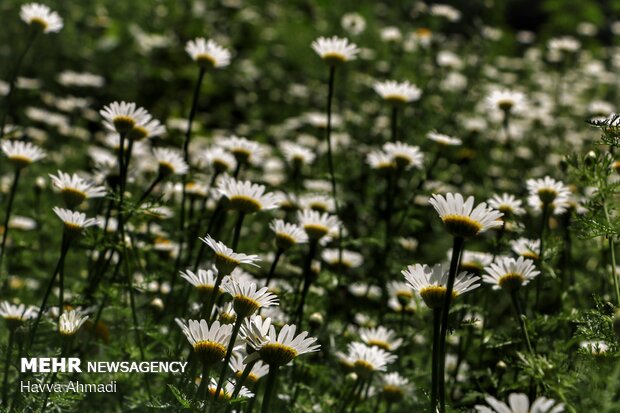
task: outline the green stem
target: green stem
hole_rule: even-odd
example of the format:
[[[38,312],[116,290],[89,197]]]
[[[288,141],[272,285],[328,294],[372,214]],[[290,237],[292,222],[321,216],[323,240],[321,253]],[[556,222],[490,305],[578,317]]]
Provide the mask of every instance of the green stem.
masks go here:
[[[200,384],[197,390],[196,395],[197,398],[205,397],[205,403],[206,401],[206,391],[208,384],[210,380],[209,374],[211,366],[206,363],[203,363],[202,370],[202,374]]]
[[[240,237],[241,230],[245,216],[244,212],[239,211],[237,220],[235,226],[233,237],[232,246],[230,247],[234,250],[238,249],[237,248]]]
[[[237,316],[228,345],[227,350],[222,366],[216,390],[214,396],[214,402],[211,409],[211,413],[215,411],[215,403],[218,399],[221,390],[225,380],[229,362],[234,348],[235,341],[237,337],[238,333],[243,322],[244,318],[240,316]]]
[[[524,340],[527,345],[528,350],[533,357],[535,354],[533,347],[531,343],[525,322],[525,315],[523,312],[518,295],[518,290],[513,290],[510,294],[515,311],[517,315]]]
[[[614,286],[616,297],[617,304],[620,308],[620,285],[616,271],[615,245],[615,242],[612,235],[608,235],[608,240],[611,259],[611,267],[610,274],[612,278],[612,282]],[[603,199],[603,208],[606,219],[608,224],[611,225],[611,221],[605,199]]]
[[[36,336],[36,331],[45,310],[46,305],[52,290],[56,277],[64,266],[65,259],[70,245],[70,239],[63,232],[63,238],[61,246],[61,251],[60,256],[49,283],[47,288],[41,305],[38,311],[37,316],[32,328],[30,340],[30,345],[31,347]]]
[[[437,409],[438,397],[437,399],[438,387],[438,373],[439,365],[438,361],[439,357],[439,347],[441,319],[441,308],[435,308],[433,311],[433,336],[432,359],[432,375],[431,398],[430,412],[434,413]]]
[[[455,279],[457,274],[464,243],[464,238],[456,236],[453,243],[453,250],[451,259],[446,293],[442,310],[442,314],[439,346],[439,358],[438,363],[439,367],[438,371],[439,391],[440,413],[445,413],[445,369],[446,347],[446,341],[448,325],[449,312]]]
[[[2,237],[2,241],[0,247],[0,271],[2,271],[2,265],[6,247],[6,242],[8,237],[10,217],[17,188],[21,172],[21,168],[16,168],[15,170],[14,177],[9,195],[8,204],[6,209],[6,213],[4,221],[3,226],[4,231]]]
[[[261,411],[261,413],[273,413],[270,409],[270,404],[275,392],[278,372],[279,366],[274,365],[270,365],[270,368],[266,384]]]
[[[538,308],[540,296],[542,288],[542,281],[544,273],[544,242],[545,232],[548,225],[549,218],[551,207],[548,203],[543,203],[542,212],[542,219],[539,238],[540,238],[540,251],[539,258],[541,273],[537,278],[536,285],[535,308]]]
[[[255,360],[245,365],[244,369],[241,375],[236,382],[234,390],[231,396],[231,400],[236,399],[249,375],[250,375],[251,371],[254,366],[259,360]],[[226,413],[228,413],[233,409],[231,404],[228,408]]]
[[[9,330],[9,334],[5,362],[3,378],[2,401],[3,406],[8,406],[8,385],[9,369],[14,339],[14,328],[10,327]]]
[[[296,316],[297,323],[300,330],[303,322],[304,309],[307,295],[311,284],[312,278],[312,262],[317,251],[318,245],[318,240],[312,239],[309,244],[309,250],[304,267],[304,280],[303,289],[301,295],[300,302],[297,309]]]
[[[391,142],[395,142],[398,140],[397,137],[398,114],[398,104],[397,106],[396,104],[392,106],[391,121]]]
[[[280,248],[278,248],[275,254],[274,259],[270,268],[266,281],[266,286],[269,286],[270,282],[273,277],[275,270],[280,259],[284,252],[284,250]]]

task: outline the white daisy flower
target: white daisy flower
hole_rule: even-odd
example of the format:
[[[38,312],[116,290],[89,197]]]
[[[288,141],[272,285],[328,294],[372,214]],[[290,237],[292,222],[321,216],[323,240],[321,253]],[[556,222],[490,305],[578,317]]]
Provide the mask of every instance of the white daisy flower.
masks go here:
[[[241,181],[225,175],[218,183],[217,188],[221,194],[229,200],[227,207],[233,210],[237,210],[246,214],[254,213],[262,210],[277,209],[281,199],[276,193],[265,193],[265,186],[252,183],[248,181]]]
[[[298,212],[298,219],[301,226],[309,237],[309,239],[318,240],[329,234],[332,230],[336,230],[340,224],[339,219],[335,216],[329,214],[311,210],[303,210]]]
[[[483,252],[471,251],[463,251],[459,266],[461,271],[465,271],[469,273],[477,274],[481,273],[484,269],[484,267],[488,266],[493,260],[493,255],[488,253]],[[452,253],[452,249],[451,248],[447,256],[451,257]]]
[[[330,195],[320,194],[304,194],[299,200],[299,204],[301,209],[307,209],[317,211],[322,213],[325,212],[333,212],[335,209],[335,204],[334,200]]]
[[[427,134],[427,138],[442,145],[447,146],[458,146],[462,144],[462,140],[457,138],[452,137],[447,135],[435,132],[430,132]]]
[[[564,412],[564,407],[562,403],[558,404],[555,400],[544,397],[539,397],[530,405],[529,399],[527,395],[520,393],[513,393],[508,396],[508,404],[500,401],[491,396],[487,396],[485,399],[489,407],[476,404],[475,408],[478,413],[559,413]]]
[[[571,194],[570,188],[562,182],[554,179],[546,175],[543,179],[527,179],[526,184],[530,195],[528,198],[528,204],[533,208],[540,211],[546,205],[552,208],[553,212],[556,214],[560,214],[566,211],[569,205]]]
[[[488,200],[488,205],[493,208],[501,212],[505,215],[511,214],[514,215],[522,215],[526,212],[521,206],[523,202],[511,194],[504,193],[500,195],[493,195],[493,197]]]
[[[419,147],[410,145],[400,142],[389,142],[383,145],[383,150],[399,168],[406,169],[414,168],[421,169],[423,166],[424,156],[420,151]]]
[[[370,347],[363,343],[358,342],[348,343],[347,354],[339,352],[336,354],[340,360],[354,369],[356,373],[363,377],[367,377],[374,372],[381,372],[386,371],[388,365],[394,362],[398,357],[378,347]]]
[[[87,199],[105,197],[107,190],[102,186],[97,186],[94,184],[85,180],[76,174],[71,175],[58,170],[57,175],[48,174],[53,184],[61,193],[67,205],[71,208],[77,206]]]
[[[98,220],[95,218],[86,218],[86,214],[84,213],[56,207],[54,207],[53,210],[59,218],[63,221],[65,229],[70,234],[74,236],[81,234],[82,230],[89,227],[94,226],[98,224]]]
[[[104,125],[111,131],[115,131],[121,135],[126,135],[130,133],[134,127],[148,123],[152,119],[146,109],[139,107],[133,102],[117,102],[115,101],[103,108],[99,113],[104,119]]]
[[[208,388],[209,396],[206,396],[211,400],[216,400],[219,402],[230,401],[234,392],[236,385],[234,381],[230,379],[226,380],[226,381],[220,390],[217,396],[215,394],[217,390],[218,386],[217,380],[215,378],[211,378]],[[253,393],[244,386],[242,386],[241,389],[236,396],[237,399],[250,398],[254,397],[254,393]]]
[[[189,167],[183,158],[182,154],[170,148],[153,148],[153,154],[159,165],[159,173],[163,176],[168,176],[173,174],[180,175],[184,175],[189,171]]]
[[[330,38],[320,37],[311,43],[311,47],[321,58],[330,64],[334,64],[354,60],[359,51],[358,47],[354,43],[350,43],[348,39],[344,38],[339,38],[334,36]]]
[[[35,3],[29,3],[22,6],[20,10],[20,18],[26,23],[43,31],[43,33],[50,33],[59,32],[63,27],[63,21],[57,12],[53,11],[46,5]]]
[[[491,284],[495,290],[502,289],[511,292],[519,289],[522,285],[526,285],[540,273],[535,267],[532,260],[526,259],[522,256],[516,259],[509,257],[498,257],[495,262],[490,264],[485,270],[486,274],[483,275],[482,280],[486,283]]]
[[[209,326],[206,320],[188,320],[187,324],[183,320],[176,318],[175,321],[181,328],[192,346],[194,351],[200,358],[202,362],[211,365],[221,361],[225,356],[232,333],[233,326],[228,324],[222,324],[218,321],[215,321]]]
[[[401,376],[396,371],[391,373],[385,374],[381,377],[382,387],[382,393],[388,402],[395,403],[402,401],[405,396],[413,390],[412,386],[407,379]]]
[[[210,295],[215,288],[216,281],[218,276],[218,270],[214,267],[211,269],[198,269],[198,272],[196,273],[188,269],[185,271],[180,271],[181,277],[187,281],[192,285],[202,294],[206,295]],[[222,291],[220,287],[218,293]]]
[[[403,341],[401,338],[398,338],[397,333],[393,330],[381,326],[374,328],[363,328],[359,330],[359,334],[362,341],[369,346],[375,346],[387,351],[394,351],[400,347]]]
[[[202,159],[205,165],[211,168],[217,174],[234,170],[236,167],[237,162],[234,156],[229,152],[223,148],[217,146],[207,149],[203,154]]]
[[[433,194],[429,202],[435,209],[444,223],[448,232],[455,236],[466,238],[474,236],[489,229],[501,226],[503,222],[499,220],[504,214],[489,207],[483,202],[474,208],[475,197],[471,196],[464,200],[462,194],[458,194],[447,193],[446,197],[437,194]]]
[[[268,287],[258,288],[255,282],[240,281],[233,278],[228,282],[223,284],[223,290],[229,293],[233,298],[233,307],[238,316],[243,317],[249,317],[261,308],[266,308],[278,305],[278,298],[273,294],[268,291]]]
[[[233,135],[219,142],[219,145],[228,150],[235,158],[237,163],[243,164],[248,163],[254,164],[260,162],[265,152],[265,150],[261,144],[257,142],[249,140],[244,137],[238,137]]]
[[[261,260],[257,255],[248,255],[241,253],[236,253],[230,248],[221,242],[214,240],[209,234],[205,237],[199,239],[209,246],[215,252],[215,264],[219,272],[224,275],[228,275],[240,264],[248,264],[258,266],[254,263]]]
[[[202,67],[206,67],[221,68],[230,65],[231,55],[230,51],[216,43],[213,39],[206,40],[205,38],[200,37],[193,40],[188,41],[186,45],[185,50],[190,56],[195,61]]]
[[[516,91],[504,89],[494,89],[486,96],[486,103],[491,110],[500,110],[507,113],[520,113],[526,108],[526,98],[523,93]]]
[[[342,255],[338,249],[324,249],[321,254],[321,258],[327,263],[332,266],[340,266],[345,269],[358,268],[363,264],[364,260],[362,254],[353,251],[347,250],[342,250]]]
[[[534,260],[534,261],[539,259],[540,249],[540,239],[533,240],[524,238],[519,238],[519,239],[511,241],[511,247],[513,252],[520,256]]]
[[[80,328],[89,317],[78,310],[70,310],[72,311],[65,312],[60,316],[59,323],[59,333],[63,336],[68,337],[72,336],[76,334]]]
[[[27,307],[26,305],[22,304],[12,304],[7,301],[2,301],[0,304],[0,315],[6,322],[9,328],[10,329],[18,327],[23,322],[27,320],[36,318],[38,314],[38,309],[31,306]]]
[[[380,171],[387,171],[392,169],[395,167],[395,163],[393,157],[389,154],[379,150],[374,150],[367,154],[366,161],[369,166],[373,169],[376,169]]]
[[[300,244],[308,242],[308,237],[302,228],[292,223],[287,223],[280,219],[275,219],[270,223],[269,228],[276,234],[276,244],[279,249],[286,251],[296,244]]]
[[[448,274],[448,270],[443,264],[439,263],[432,266],[416,264],[408,266],[406,270],[401,271],[409,285],[413,290],[418,292],[428,307],[434,309],[442,308],[447,290]],[[455,279],[452,293],[454,297],[479,287],[480,277],[462,272],[457,275]]]
[[[259,358],[268,365],[276,367],[286,365],[295,358],[306,353],[315,352],[320,350],[320,345],[316,344],[317,338],[308,337],[308,332],[302,332],[298,335],[296,325],[291,325],[285,324],[277,334],[274,325],[269,326],[268,332],[263,338],[263,343],[258,347],[253,348],[258,351],[249,355],[245,362],[248,363]]]
[[[236,349],[230,360],[229,365],[234,374],[237,379],[239,379],[243,373],[247,364],[243,362],[247,356],[241,347],[240,349]],[[252,367],[248,376],[246,380],[248,380],[252,383],[256,383],[260,378],[264,377],[268,374],[269,370],[269,366],[265,364],[259,359]]]
[[[402,82],[392,81],[378,81],[374,83],[373,88],[383,99],[391,103],[401,104],[416,101],[421,97],[422,91],[415,85],[407,81]]]
[[[240,337],[248,346],[254,350],[258,350],[263,345],[269,342],[269,332],[271,325],[271,318],[269,317],[264,318],[260,315],[255,315],[245,319],[240,330]]]
[[[12,164],[17,168],[22,168],[28,166],[33,163],[46,157],[46,152],[29,142],[10,140],[4,140],[1,144],[2,150]]]
[[[280,149],[283,154],[285,159],[290,163],[299,168],[302,165],[309,165],[313,163],[316,157],[315,153],[306,147],[292,142],[284,141],[279,144]]]

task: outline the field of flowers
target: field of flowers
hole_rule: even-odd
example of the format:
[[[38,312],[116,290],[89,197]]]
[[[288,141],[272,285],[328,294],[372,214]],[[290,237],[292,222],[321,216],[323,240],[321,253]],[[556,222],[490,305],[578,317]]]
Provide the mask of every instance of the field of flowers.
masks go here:
[[[425,3],[421,2],[206,0],[77,1],[47,0],[43,4],[4,0],[0,4],[0,314],[0,412],[45,412],[372,413],[560,413],[620,413],[620,117],[617,112],[620,63],[620,4],[558,0]],[[182,372],[32,372],[24,368],[23,359],[78,358],[84,367],[88,362],[181,362]],[[115,384],[115,391],[31,391],[32,384],[51,387],[76,382],[98,385]]]

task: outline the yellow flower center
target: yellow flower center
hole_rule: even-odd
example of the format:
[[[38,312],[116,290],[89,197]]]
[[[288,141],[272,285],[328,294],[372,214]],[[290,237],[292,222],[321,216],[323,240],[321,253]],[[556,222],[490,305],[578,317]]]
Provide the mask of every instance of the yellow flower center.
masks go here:
[[[133,127],[127,136],[128,139],[136,141],[140,141],[148,136],[148,131],[145,127],[141,126],[137,126]]]
[[[248,214],[257,212],[261,210],[262,206],[256,199],[246,196],[241,195],[237,195],[231,197],[229,201],[229,208],[238,211]]]
[[[217,62],[215,58],[212,55],[204,53],[203,54],[199,54],[196,56],[196,60],[201,67],[215,67]]]
[[[393,403],[398,402],[403,399],[404,395],[402,388],[392,385],[387,385],[387,384],[383,386],[383,390],[384,396],[387,400]]]
[[[215,260],[215,264],[218,270],[224,275],[228,275],[239,265],[239,261],[236,260],[231,257],[221,254],[216,254]]]
[[[558,194],[557,193],[554,189],[548,188],[542,188],[538,190],[538,195],[543,205],[545,204],[549,205],[553,203]]]
[[[429,286],[420,290],[420,294],[426,304],[430,308],[435,309],[440,308],[443,306],[447,290],[445,286]],[[454,289],[452,293],[452,298],[454,298],[458,295]]]
[[[82,203],[86,199],[87,195],[86,193],[75,188],[62,188],[61,192],[66,204],[71,208],[75,207]]]
[[[304,229],[309,238],[314,239],[316,240],[321,238],[328,234],[329,230],[326,226],[317,224],[306,224],[305,226],[304,224]]]
[[[128,133],[132,130],[135,125],[135,120],[129,116],[122,115],[116,116],[113,120],[113,124],[115,128],[121,135]]]
[[[45,20],[39,17],[35,17],[30,20],[30,25],[34,26],[38,28],[42,31],[44,31],[46,30],[48,26],[48,22]]]
[[[370,341],[369,339],[367,343],[369,346],[373,346],[378,347],[384,350],[389,351],[391,350],[391,346],[386,342],[382,340],[372,339]]]
[[[193,346],[194,351],[201,359],[205,363],[210,365],[218,362],[222,360],[226,353],[226,348],[223,344],[216,342],[204,340],[206,341],[197,341]]]
[[[525,281],[525,277],[519,273],[507,273],[500,277],[498,283],[502,289],[509,291],[513,291],[519,289]]]
[[[13,164],[16,168],[20,168],[20,169],[30,165],[33,162],[31,158],[21,155],[14,155],[9,157],[9,159]]]
[[[465,238],[469,238],[476,235],[482,229],[482,225],[477,221],[467,216],[454,214],[452,215],[446,215],[442,217],[442,219],[447,229],[451,234],[455,236],[459,236]]]
[[[270,343],[263,346],[259,351],[262,359],[269,365],[274,365],[279,366],[286,365],[296,357],[298,353],[294,348],[278,343]]]
[[[327,52],[322,55],[323,60],[330,64],[336,64],[345,62],[347,59],[345,55],[340,53],[334,52]]]
[[[370,363],[364,360],[356,360],[353,365],[353,367],[356,373],[363,377],[367,377],[372,373],[376,370],[375,369],[374,366]]]
[[[294,246],[296,243],[295,239],[289,235],[285,233],[277,233],[276,236],[276,246],[281,249],[283,250],[287,250]]]
[[[239,317],[245,318],[255,313],[261,306],[259,302],[246,296],[240,295],[236,295],[233,300],[233,304],[235,311]]]

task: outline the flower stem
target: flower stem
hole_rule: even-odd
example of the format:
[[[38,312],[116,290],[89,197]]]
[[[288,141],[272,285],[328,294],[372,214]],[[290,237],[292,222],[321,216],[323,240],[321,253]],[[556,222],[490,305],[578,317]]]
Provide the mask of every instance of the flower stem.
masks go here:
[[[245,213],[240,211],[239,211],[237,220],[235,226],[233,237],[232,245],[232,249],[236,251],[238,244],[240,237],[241,230],[244,218],[245,218]]]
[[[9,368],[14,339],[14,328],[9,328],[9,332],[7,348],[5,362],[3,377],[2,400],[2,405],[7,407],[8,403],[8,384]]]
[[[237,316],[228,345],[226,354],[224,358],[216,390],[214,396],[214,404],[212,405],[211,412],[215,412],[215,402],[218,398],[226,377],[226,373],[228,366],[233,350],[236,339],[239,331],[244,319],[243,317]]]
[[[539,238],[540,238],[540,251],[539,258],[541,273],[537,278],[536,285],[535,308],[539,307],[538,306],[542,287],[542,283],[544,263],[544,242],[545,232],[548,225],[549,217],[551,206],[547,203],[543,203],[542,212],[542,219]]]
[[[432,360],[432,379],[430,412],[432,413],[436,412],[438,400],[437,397],[438,388],[439,348],[441,318],[441,308],[435,308],[433,311],[433,337]]]
[[[30,342],[30,347],[33,344],[37,329],[45,309],[48,300],[52,290],[56,277],[64,266],[65,259],[70,245],[70,239],[63,234],[63,240],[62,240],[60,256],[55,269],[54,270],[43,299],[42,303],[38,311],[37,316],[32,328]]]
[[[391,120],[391,142],[395,142],[397,141],[397,137],[398,115],[398,109],[399,109],[397,105],[393,105],[392,107]]]
[[[16,192],[18,185],[19,180],[21,173],[21,168],[16,168],[15,170],[14,177],[10,192],[4,221],[3,226],[4,231],[2,237],[2,241],[0,247],[0,271],[2,271],[2,266],[3,260],[5,253],[7,237],[8,237],[10,217]]]
[[[452,298],[454,283],[457,274],[464,243],[464,238],[456,236],[454,238],[452,255],[451,259],[446,293],[442,310],[441,327],[440,332],[438,370],[440,412],[445,413],[445,369],[446,347],[446,341],[448,325],[449,311]]]
[[[525,322],[525,315],[522,310],[520,302],[518,295],[518,289],[510,292],[513,305],[517,315],[525,343],[526,342],[528,350],[533,357],[535,354],[533,347],[531,343]]]
[[[203,363],[201,381],[196,393],[196,397],[198,398],[205,397],[205,401],[206,399],[206,390],[210,379],[209,374],[209,372],[211,367],[208,363]]]
[[[612,282],[614,286],[617,304],[620,308],[620,287],[618,278],[618,274],[616,272],[615,244],[613,234],[608,235],[608,240],[611,259],[611,265],[610,274],[612,278]],[[611,221],[605,199],[602,199],[603,209],[608,224],[611,225]]]
[[[28,52],[32,46],[40,30],[31,29],[30,35],[27,42],[26,46],[18,58],[14,69],[11,75],[9,82],[9,89],[7,94],[5,98],[5,109],[3,112],[2,117],[0,121],[0,141],[4,136],[4,131],[9,110],[11,102],[10,102],[13,95],[18,74],[24,59]]]
[[[265,286],[269,286],[270,282],[273,277],[275,270],[280,259],[284,252],[284,250],[280,248],[278,248],[276,252],[271,266],[267,277]]]
[[[270,369],[268,375],[262,404],[261,413],[271,413],[270,407],[271,399],[273,398],[275,391],[279,366],[274,365],[270,365]]]
[[[312,239],[314,240],[310,240],[309,247],[308,255],[307,255],[303,273],[304,275],[304,282],[300,302],[298,306],[295,319],[297,320],[298,326],[300,330],[303,323],[303,319],[305,303],[308,292],[311,284],[312,278],[312,262],[316,253],[318,246],[318,240]]]
[[[231,396],[231,400],[236,399],[249,375],[250,375],[251,371],[254,366],[259,360],[255,360],[245,365],[244,369],[241,375],[236,382],[234,390]],[[232,405],[229,405],[225,413],[230,413],[233,407]]]

